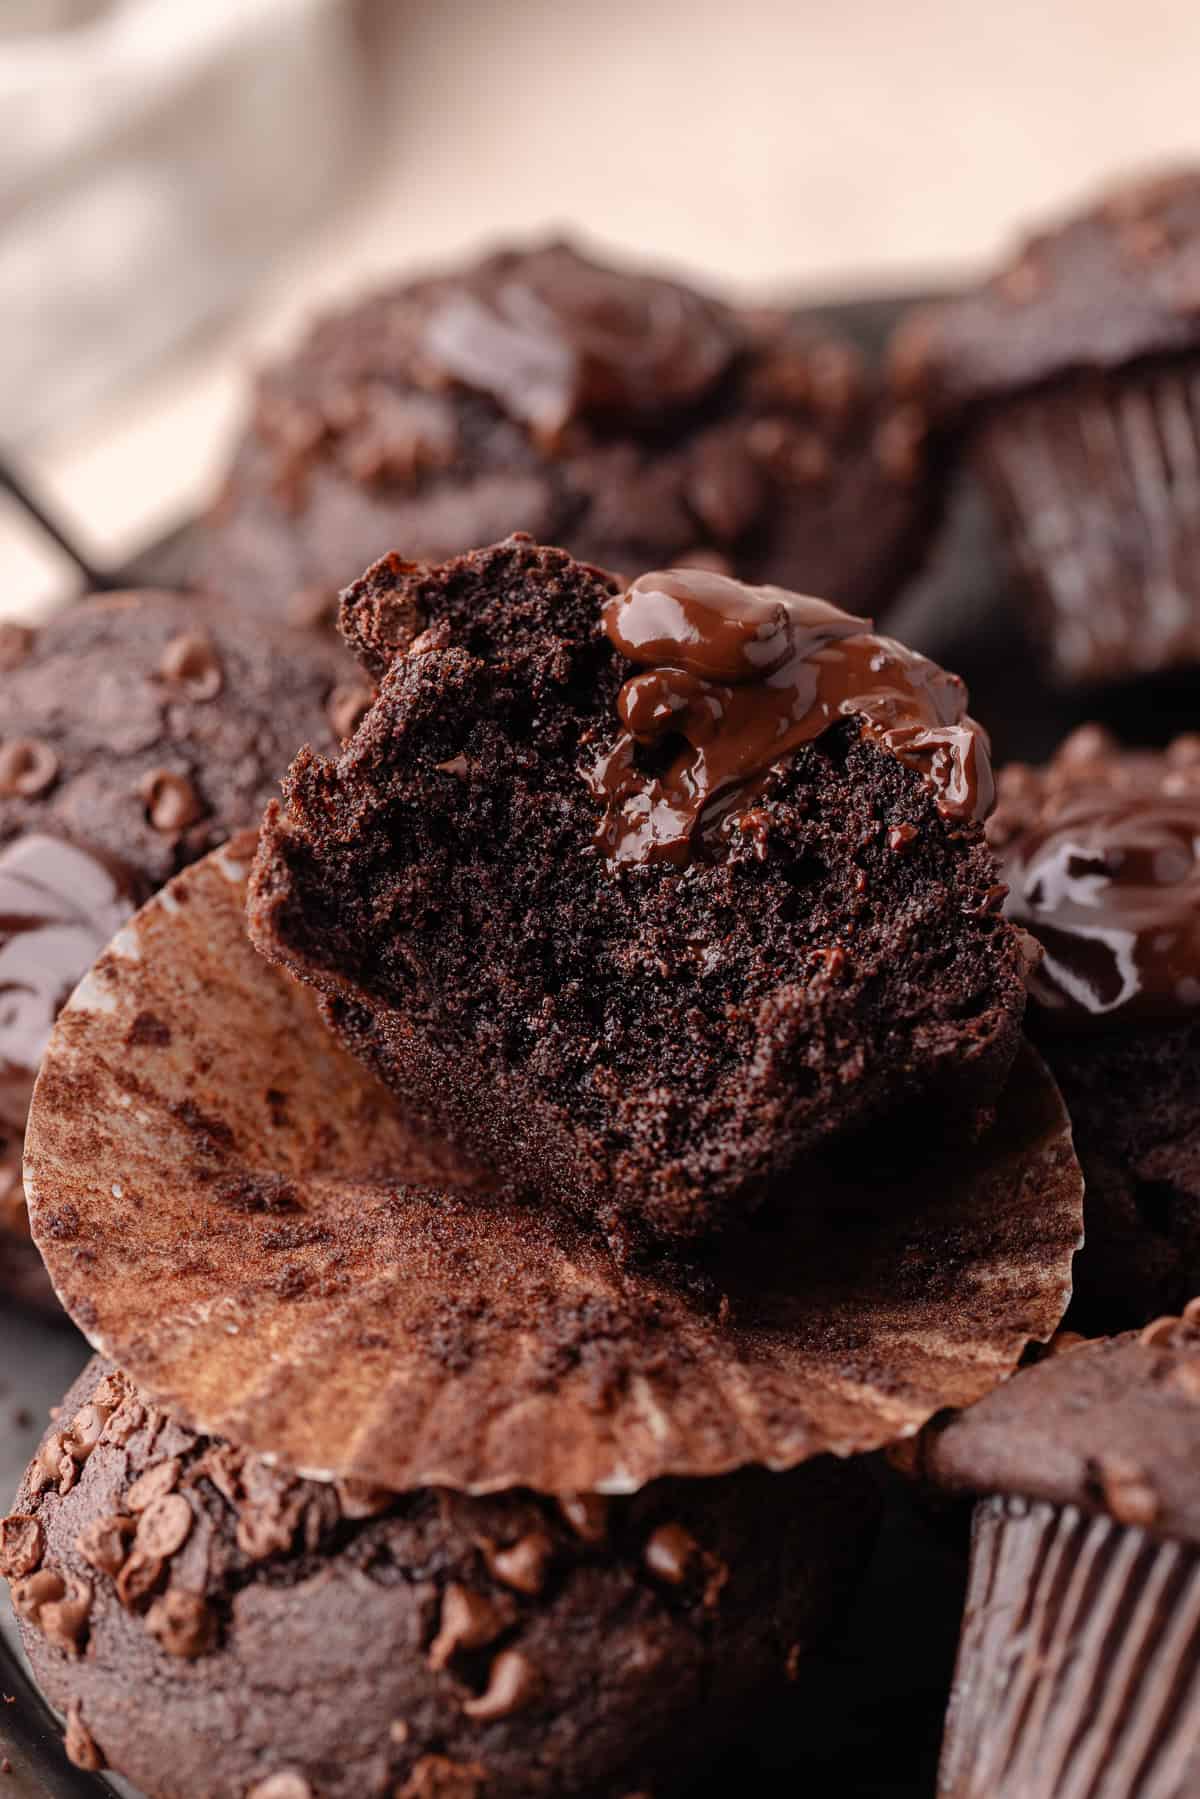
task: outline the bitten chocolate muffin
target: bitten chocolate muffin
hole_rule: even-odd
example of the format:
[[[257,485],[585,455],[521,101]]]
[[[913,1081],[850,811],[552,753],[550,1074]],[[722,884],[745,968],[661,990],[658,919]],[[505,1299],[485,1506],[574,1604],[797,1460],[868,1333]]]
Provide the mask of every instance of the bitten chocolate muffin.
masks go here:
[[[33,1081],[54,1017],[78,980],[135,908],[174,872],[259,817],[289,759],[306,740],[331,748],[366,706],[370,691],[334,647],[286,629],[247,621],[221,602],[149,592],[96,598],[58,615],[37,632],[7,623],[0,629],[0,1281],[11,1291],[47,1293],[26,1236],[20,1173],[22,1133]]]
[[[122,1375],[95,1359],[74,1386],[0,1529],[0,1558],[36,1677],[67,1719],[67,1749],[78,1765],[124,1772],[152,1799],[459,1799],[683,1792],[709,1754],[790,1679],[803,1694],[804,1660],[849,1594],[870,1546],[876,1510],[873,1488],[854,1466],[823,1459],[787,1476],[746,1471],[711,1481],[662,1481],[625,1500],[573,1495],[557,1502],[514,1491],[476,1499],[439,1489],[404,1494],[294,1479],[226,1442],[195,1436],[143,1401]]]
[[[1189,170],[1125,185],[1058,227],[1031,237],[982,287],[910,316],[895,341],[893,363],[897,385],[947,426],[966,431],[972,458],[995,499],[1026,588],[1031,627],[1048,652],[1049,667],[1063,686],[1091,686],[1192,667],[1200,660],[1200,512],[1194,502],[1200,454],[1196,379],[1200,369],[1200,171]]]
[[[1076,1791],[1101,1799],[1153,1794],[1182,1799],[1200,1788],[1200,1507],[1195,1474],[1200,1447],[1200,1303],[1192,1303],[1181,1318],[1160,1318],[1142,1334],[1076,1346],[1021,1373],[940,1429],[931,1426],[921,1444],[923,1472],[948,1492],[985,1495],[975,1510],[970,1580],[938,1790],[954,1799],[1052,1799]]]
[[[781,313],[739,311],[675,283],[602,265],[556,243],[503,251],[440,277],[397,285],[319,323],[293,356],[261,375],[251,419],[213,516],[200,565],[205,583],[248,607],[306,620],[335,612],[337,591],[368,563],[393,548],[411,558],[440,560],[522,529],[602,565],[630,572],[679,560],[733,561],[744,575],[822,593],[847,606],[878,609],[903,583],[923,545],[932,490],[925,478],[920,409],[893,401],[851,344]]]
[[[643,576],[630,588],[522,536],[433,569],[386,558],[345,594],[342,624],[382,694],[337,762],[302,754],[266,822],[251,890],[250,927],[257,946],[324,994],[333,1028],[403,1095],[407,1116],[501,1179],[597,1218],[619,1247],[628,1234],[694,1239],[745,1213],[808,1149],[907,1106],[912,1127],[965,1128],[992,1104],[1015,1054],[1024,1002],[1024,939],[998,916],[1001,893],[979,821],[992,795],[986,737],[968,716],[961,682],[830,605],[697,570]]]
[[[1000,800],[988,828],[1009,888],[1006,913],[1042,941],[1045,958],[1031,979],[1028,1023],[1063,1090],[1086,1180],[1086,1243],[1077,1260],[1071,1323],[1093,1334],[1124,1329],[1180,1307],[1200,1282],[1200,736],[1180,737],[1164,752],[1122,750],[1107,732],[1090,725],[1072,735],[1042,770],[1016,764],[1000,772]]]

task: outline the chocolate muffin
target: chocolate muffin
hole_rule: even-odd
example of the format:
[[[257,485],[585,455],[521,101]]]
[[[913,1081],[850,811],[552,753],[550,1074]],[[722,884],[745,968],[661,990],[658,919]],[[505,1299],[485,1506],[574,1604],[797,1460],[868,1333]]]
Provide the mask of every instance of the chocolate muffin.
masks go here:
[[[40,1057],[56,1012],[95,957],[139,904],[181,867],[259,817],[291,755],[307,740],[331,748],[364,708],[370,692],[335,648],[294,631],[247,620],[222,602],[146,591],[94,599],[53,617],[38,633],[9,624],[0,630],[0,1284],[26,1295],[49,1297],[25,1231],[20,1169],[24,1121]]]
[[[876,1515],[875,1490],[855,1466],[823,1459],[787,1476],[748,1470],[708,1482],[664,1481],[622,1500],[575,1495],[554,1501],[515,1491],[474,1499],[442,1489],[403,1494],[296,1479],[224,1442],[195,1436],[154,1409],[118,1371],[95,1359],[72,1389],[0,1530],[0,1559],[36,1678],[67,1719],[67,1750],[79,1766],[124,1772],[152,1799],[456,1799],[683,1792],[716,1746],[790,1679],[803,1696],[806,1658],[851,1590],[870,1545]]]
[[[1075,1347],[1022,1372],[922,1442],[924,1471],[945,1491],[983,1496],[975,1509],[969,1586],[938,1790],[954,1799],[1056,1799],[1077,1792],[1101,1799],[1154,1794],[1179,1799],[1200,1789],[1200,1512],[1195,1475],[1200,1446],[1200,1304],[1191,1304],[1182,1318],[1162,1318],[1142,1333]]]
[[[1194,667],[1200,659],[1200,511],[1194,503],[1200,458],[1200,277],[1200,171],[1189,170],[1123,185],[1086,211],[1022,244],[1012,259],[979,288],[909,316],[893,345],[896,384],[947,427],[966,433],[970,457],[995,500],[1025,588],[1029,622],[1059,683],[1067,687],[1097,686]]]
[[[746,576],[821,593],[847,606],[878,609],[900,586],[922,548],[933,489],[925,479],[920,409],[893,401],[853,347],[833,333],[770,311],[739,311],[673,282],[595,263],[562,243],[500,252],[439,277],[398,284],[322,321],[292,357],[260,376],[252,416],[209,526],[199,565],[203,581],[247,607],[308,620],[335,611],[337,591],[367,564],[393,548],[410,558],[440,560],[522,529],[605,566],[628,571],[685,560],[721,565],[730,557]]]
[[[969,1128],[992,1104],[1015,1056],[1024,1004],[1025,941],[998,913],[1002,892],[979,822],[992,796],[987,744],[957,679],[829,605],[697,570],[644,576],[630,588],[522,536],[433,569],[386,558],[345,594],[342,627],[382,692],[337,761],[302,753],[266,820],[250,894],[251,934],[259,949],[323,993],[333,1029],[404,1097],[406,1116],[502,1183],[567,1204],[600,1223],[619,1249],[631,1237],[694,1240],[745,1214],[812,1147],[906,1108],[911,1130]],[[804,1203],[804,1180],[792,1179],[788,1203]]]
[[[1005,912],[1040,940],[1045,957],[1031,979],[1028,1024],[1064,1092],[1085,1177],[1086,1242],[1077,1262],[1071,1324],[1090,1333],[1110,1333],[1180,1308],[1200,1282],[1200,736],[1179,737],[1166,751],[1123,750],[1107,732],[1092,725],[1073,733],[1044,768],[1010,765],[999,777],[1000,800],[988,828],[1009,891]]]

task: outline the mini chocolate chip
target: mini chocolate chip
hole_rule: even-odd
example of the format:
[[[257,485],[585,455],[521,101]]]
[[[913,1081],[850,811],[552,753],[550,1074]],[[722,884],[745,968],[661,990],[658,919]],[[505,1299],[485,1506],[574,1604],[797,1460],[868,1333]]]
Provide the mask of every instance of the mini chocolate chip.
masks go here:
[[[548,1566],[555,1552],[552,1540],[544,1530],[535,1529],[528,1532],[511,1545],[498,1547],[486,1541],[481,1544],[488,1567],[494,1578],[517,1591],[533,1596],[542,1591]]]
[[[185,1543],[192,1529],[193,1513],[187,1500],[181,1493],[171,1493],[152,1500],[141,1512],[136,1531],[136,1548],[145,1555],[166,1559],[175,1554]]]
[[[154,1601],[146,1614],[145,1628],[167,1653],[181,1659],[196,1659],[212,1649],[216,1636],[216,1619],[211,1609],[200,1595],[180,1589],[171,1589]]]
[[[334,1483],[335,1494],[343,1517],[353,1520],[360,1520],[380,1515],[390,1509],[395,1502],[397,1496],[390,1490],[359,1479],[347,1478]]]
[[[687,501],[702,526],[722,543],[730,543],[743,535],[758,516],[765,499],[762,478],[749,447],[725,437],[708,439],[698,447],[686,488]]]
[[[374,695],[370,688],[357,684],[339,684],[331,692],[327,707],[327,713],[332,730],[339,740],[345,740],[354,734],[373,701]]]
[[[427,1660],[430,1667],[436,1671],[443,1670],[459,1651],[480,1648],[495,1640],[513,1621],[511,1601],[507,1607],[453,1582],[446,1589],[442,1602],[438,1633],[430,1647]]]
[[[252,1560],[263,1560],[273,1555],[285,1553],[291,1548],[299,1519],[297,1507],[276,1504],[259,1506],[246,1505],[240,1514],[236,1529],[236,1542],[243,1553]]]
[[[1178,1316],[1167,1315],[1158,1317],[1146,1325],[1142,1330],[1139,1337],[1139,1343],[1144,1346],[1161,1346],[1170,1344],[1178,1331],[1181,1321]]]
[[[171,1457],[151,1466],[131,1484],[124,1495],[124,1503],[128,1511],[136,1513],[143,1511],[153,1501],[174,1490],[178,1486],[181,1472],[181,1463],[177,1457]]]
[[[896,853],[904,853],[908,848],[918,837],[918,829],[910,823],[901,823],[888,828],[887,835],[887,845],[890,850]]]
[[[55,751],[46,743],[33,738],[13,738],[0,745],[0,795],[8,797],[35,798],[49,790],[58,778],[60,763]]]
[[[558,1502],[563,1517],[577,1536],[590,1543],[604,1542],[608,1533],[609,1502],[603,1495],[590,1493],[561,1495]]]
[[[116,1589],[119,1602],[127,1609],[133,1609],[154,1590],[162,1576],[164,1563],[156,1557],[150,1556],[135,1548],[129,1555],[116,1579]]]
[[[99,1571],[113,1577],[118,1575],[125,1562],[136,1528],[135,1519],[121,1514],[111,1514],[91,1521],[76,1538],[76,1550],[87,1562]]]
[[[31,1515],[15,1513],[0,1519],[0,1576],[11,1581],[32,1574],[41,1562],[45,1545],[44,1532],[38,1519]]]
[[[487,1770],[480,1763],[461,1763],[440,1755],[425,1755],[416,1762],[404,1784],[394,1789],[393,1799],[480,1799],[487,1788]]]
[[[1153,1523],[1158,1513],[1158,1498],[1147,1476],[1140,1466],[1124,1457],[1109,1456],[1097,1459],[1095,1466],[1097,1480],[1106,1505],[1117,1522],[1132,1526],[1147,1526]]]
[[[66,1450],[76,1461],[83,1462],[89,1457],[102,1435],[112,1409],[93,1400],[75,1415],[65,1439]]]
[[[120,1446],[124,1445],[145,1425],[147,1413],[144,1404],[133,1394],[123,1400],[107,1422],[103,1435],[104,1440]]]
[[[679,1523],[670,1523],[656,1528],[645,1546],[643,1559],[648,1570],[657,1578],[673,1585],[681,1585],[687,1577],[690,1568],[699,1551],[699,1545],[689,1531]]]
[[[314,1799],[313,1791],[307,1780],[297,1772],[290,1770],[282,1770],[265,1778],[247,1791],[246,1799]]]
[[[540,1676],[528,1657],[519,1650],[511,1648],[500,1652],[492,1662],[487,1687],[482,1694],[463,1703],[462,1710],[468,1716],[480,1722],[486,1722],[508,1717],[523,1709],[535,1698],[541,1686]]]
[[[223,673],[216,650],[208,638],[198,633],[183,633],[171,639],[164,649],[159,665],[159,672],[164,681],[182,687],[190,698],[199,701],[206,701],[216,697],[223,687]]]
[[[13,1607],[19,1617],[36,1625],[43,1605],[61,1599],[65,1591],[65,1583],[61,1575],[52,1570],[43,1568],[32,1574],[11,1584],[10,1593]]]
[[[88,1772],[99,1772],[105,1767],[105,1759],[83,1719],[81,1706],[79,1700],[72,1700],[68,1706],[64,1746],[69,1760],[77,1767]]]
[[[435,765],[437,771],[452,775],[461,780],[467,779],[470,772],[470,764],[465,755],[459,754],[446,761]]]
[[[0,672],[11,672],[24,662],[32,649],[35,639],[35,633],[30,627],[6,620],[0,622]]]
[[[92,1589],[90,1583],[80,1577],[72,1575],[66,1577],[64,1591],[61,1597],[44,1602],[39,1607],[37,1624],[50,1644],[68,1654],[78,1654],[86,1636],[92,1601]]]
[[[139,793],[144,803],[149,821],[155,829],[165,834],[174,834],[184,830],[203,816],[205,807],[189,777],[160,768],[149,771],[139,784]]]

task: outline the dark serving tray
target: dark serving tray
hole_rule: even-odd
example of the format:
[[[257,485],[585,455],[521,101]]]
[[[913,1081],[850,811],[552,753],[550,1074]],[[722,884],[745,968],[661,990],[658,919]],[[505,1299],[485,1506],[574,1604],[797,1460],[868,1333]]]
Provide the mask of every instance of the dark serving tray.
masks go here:
[[[818,1666],[806,1673],[785,1711],[732,1750],[695,1791],[696,1799],[716,1799],[734,1791],[844,1799],[931,1799],[965,1577],[965,1551],[953,1533],[940,1535],[915,1507],[905,1487],[879,1466],[888,1504],[882,1537],[847,1625]],[[990,727],[998,760],[1041,758],[1088,710],[1048,689],[1019,631],[1004,564],[983,501],[967,487],[956,499],[930,567],[887,617],[886,629],[962,673],[972,692],[972,710]],[[81,1337],[64,1326],[0,1312],[0,1509],[6,1508],[45,1419],[89,1353]],[[129,1787],[75,1771],[65,1759],[57,1726],[23,1669],[7,1601],[0,1603],[0,1735],[1,1799],[98,1799]],[[185,526],[108,577],[107,585],[184,585],[194,527]],[[848,333],[874,353],[908,301],[893,298],[809,307],[805,314]],[[1162,742],[1195,702],[1179,695],[1177,705],[1145,697],[1109,701],[1115,722],[1133,737]]]

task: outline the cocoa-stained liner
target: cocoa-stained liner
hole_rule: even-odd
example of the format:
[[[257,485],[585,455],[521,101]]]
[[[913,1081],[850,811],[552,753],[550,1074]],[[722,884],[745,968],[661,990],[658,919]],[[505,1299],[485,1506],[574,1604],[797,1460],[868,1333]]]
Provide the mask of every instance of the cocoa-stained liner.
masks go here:
[[[943,1799],[1180,1799],[1200,1789],[1200,1554],[1191,1545],[1160,1542],[1145,1531],[1069,1506],[994,1496],[976,1508],[967,1606],[939,1779]]]
[[[33,1229],[64,1304],[93,1343],[181,1419],[319,1477],[356,1476],[397,1490],[436,1483],[479,1491],[526,1485],[544,1491],[629,1491],[664,1473],[705,1477],[751,1461],[783,1469],[824,1451],[851,1455],[915,1432],[937,1409],[966,1406],[1011,1371],[1028,1340],[1049,1338],[1064,1311],[1081,1224],[1081,1180],[1058,1090],[1032,1051],[1023,1052],[986,1141],[942,1155],[902,1179],[877,1173],[853,1192],[831,1162],[829,1217],[770,1212],[698,1270],[617,1268],[605,1246],[560,1213],[403,1185],[400,1171],[423,1167],[392,1100],[325,1032],[309,994],[255,954],[242,917],[250,844],[243,838],[178,876],[116,939],[63,1011],[43,1063],[28,1129],[26,1175]]]
[[[1015,551],[1033,586],[1052,674],[1063,684],[1098,684],[1161,672],[1200,661],[1200,378],[1187,363],[1073,377],[1007,405],[983,434],[980,457],[1013,525]]]

